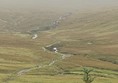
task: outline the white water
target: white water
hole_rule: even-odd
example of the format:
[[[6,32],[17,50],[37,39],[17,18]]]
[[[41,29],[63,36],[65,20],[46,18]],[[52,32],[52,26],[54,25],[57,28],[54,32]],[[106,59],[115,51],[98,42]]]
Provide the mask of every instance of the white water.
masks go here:
[[[28,69],[24,69],[18,72],[17,75],[18,76],[20,76],[26,74],[28,72],[33,70],[42,68],[52,66],[53,65],[58,61],[68,58],[72,56],[71,54],[64,54],[57,52],[53,51],[56,55],[60,55],[60,58],[52,60],[48,65],[42,65],[41,67],[41,65],[33,67]],[[60,43],[60,41],[46,46],[47,47],[51,46],[57,43]],[[46,52],[48,52],[50,50],[48,50],[44,47],[41,48]],[[52,51],[50,51],[50,52],[51,52]]]
[[[33,39],[35,39],[39,36],[36,34],[34,34],[32,38]]]
[[[52,28],[52,29],[57,27],[61,22],[72,14],[73,13],[68,13],[64,15],[59,17],[58,19],[51,24],[50,28]],[[38,36],[38,34],[36,33],[32,35],[34,36],[32,38],[33,40],[37,38]]]

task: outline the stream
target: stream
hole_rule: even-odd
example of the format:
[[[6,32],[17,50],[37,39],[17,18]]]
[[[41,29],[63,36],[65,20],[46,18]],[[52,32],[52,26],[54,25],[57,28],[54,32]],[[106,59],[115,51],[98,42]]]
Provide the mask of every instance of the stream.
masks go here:
[[[17,72],[13,73],[5,79],[4,78],[3,83],[8,83],[13,80],[16,80],[14,79],[20,76],[24,75],[29,72],[33,70],[39,69],[52,66],[53,65],[58,61],[62,60],[68,57],[71,57],[72,55],[63,54],[58,52],[57,50],[57,52],[48,50],[48,49],[45,48],[50,47],[51,47],[55,44],[60,42],[57,42],[52,44],[45,46],[47,47],[42,47],[42,50],[44,50],[44,52],[53,52],[57,55],[60,55],[60,58],[58,59],[53,60],[48,64],[44,65],[40,65],[28,68],[23,69]],[[50,27],[50,29],[54,28],[53,29],[57,27],[61,22],[71,15],[71,13],[67,13],[66,15],[62,16],[61,16],[56,20],[52,23],[51,24],[51,25],[47,27]],[[38,32],[40,32],[40,30],[36,29],[38,30],[34,30],[30,31],[32,35],[32,39],[34,40],[34,39],[38,38]]]
[[[72,13],[68,13],[62,16],[58,17],[58,19],[54,21],[49,25],[43,28],[49,27],[48,28],[48,30],[54,29],[58,26],[61,24],[59,23],[61,23],[65,20],[71,15],[72,15]],[[32,39],[34,39],[38,38],[38,32],[40,32],[40,29],[35,29],[37,30],[32,30],[31,29],[30,34],[32,34]],[[44,29],[43,31],[45,31]]]

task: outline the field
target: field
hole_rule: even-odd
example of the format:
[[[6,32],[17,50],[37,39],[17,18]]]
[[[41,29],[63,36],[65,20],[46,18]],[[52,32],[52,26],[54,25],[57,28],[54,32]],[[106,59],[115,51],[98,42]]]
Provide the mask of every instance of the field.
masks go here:
[[[84,83],[82,80],[83,74],[82,69],[85,67],[93,69],[92,76],[97,77],[93,83],[117,83],[118,81],[118,37],[117,39],[118,33],[118,12],[117,8],[106,9],[94,11],[82,11],[84,12],[74,11],[70,12],[64,11],[57,11],[59,12],[44,10],[39,11],[35,10],[29,11],[31,10],[19,10],[5,9],[0,10],[0,83]],[[35,39],[31,39],[35,34],[39,35]],[[53,47],[56,47],[58,50],[58,52],[54,52]],[[54,25],[55,21],[60,21],[60,22]],[[63,20],[59,20],[61,16]]]

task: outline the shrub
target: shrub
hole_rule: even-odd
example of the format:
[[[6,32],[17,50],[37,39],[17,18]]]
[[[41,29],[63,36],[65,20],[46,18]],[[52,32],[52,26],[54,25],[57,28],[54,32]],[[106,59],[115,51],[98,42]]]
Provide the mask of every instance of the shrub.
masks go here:
[[[84,76],[83,77],[83,81],[86,83],[92,83],[94,81],[95,77],[92,77],[90,73],[94,70],[91,69],[83,68]]]

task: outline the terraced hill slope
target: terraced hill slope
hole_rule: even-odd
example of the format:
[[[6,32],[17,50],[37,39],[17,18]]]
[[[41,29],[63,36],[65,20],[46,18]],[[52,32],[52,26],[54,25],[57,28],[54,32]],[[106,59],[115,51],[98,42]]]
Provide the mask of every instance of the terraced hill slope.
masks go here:
[[[118,70],[118,51],[117,53],[118,47],[118,38],[117,40],[118,32],[118,26],[117,21],[118,23],[117,13],[118,13],[117,9],[112,9],[114,10],[110,10],[100,11],[95,13],[93,12],[89,13],[85,13],[81,14],[82,13],[76,13],[72,15],[68,20],[58,27],[62,27],[51,32],[51,37],[57,39],[55,40],[60,41],[60,43],[54,46],[59,47],[60,52],[67,54],[70,54],[75,55],[67,60],[69,62],[65,65],[70,64],[77,64],[89,66],[108,69]]]
[[[81,79],[83,74],[82,72],[82,68],[85,67],[93,68],[94,70],[93,75],[98,77],[96,82],[94,83],[117,83],[118,81],[117,79],[118,75],[117,70],[118,72],[118,38],[117,40],[118,32],[118,23],[117,25],[118,19],[118,12],[117,8],[111,9],[113,8],[106,10],[79,12],[80,11],[72,11],[68,18],[64,19],[63,21],[58,24],[58,23],[60,16],[64,16],[67,15],[67,12],[55,13],[56,12],[47,13],[40,11],[42,12],[38,12],[37,11],[35,15],[34,12],[35,11],[28,13],[28,11],[24,11],[24,13],[16,12],[15,10],[11,15],[11,12],[7,11],[1,11],[0,19],[0,25],[3,27],[0,27],[1,31],[0,32],[0,66],[1,64],[0,71],[0,82],[5,83],[39,83],[37,82],[46,83],[73,83],[78,82],[78,81],[82,83]],[[32,34],[37,34],[38,36],[34,39],[32,39],[32,35],[28,33],[30,32],[28,31],[32,32],[33,29],[34,33]],[[54,26],[50,25],[51,23],[55,23],[56,21],[56,28],[52,28]],[[53,48],[57,48],[57,52],[54,51]],[[51,27],[52,29],[47,28]]]

